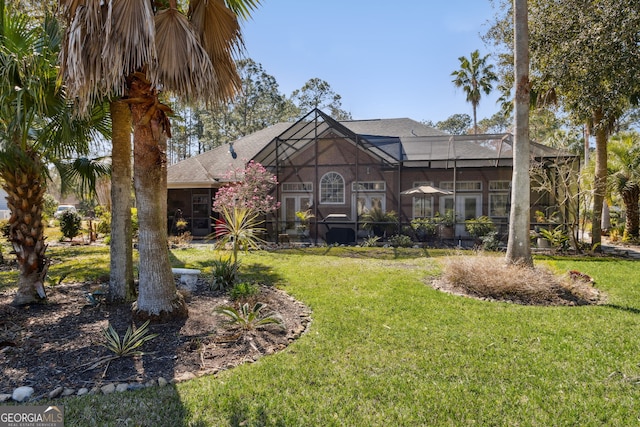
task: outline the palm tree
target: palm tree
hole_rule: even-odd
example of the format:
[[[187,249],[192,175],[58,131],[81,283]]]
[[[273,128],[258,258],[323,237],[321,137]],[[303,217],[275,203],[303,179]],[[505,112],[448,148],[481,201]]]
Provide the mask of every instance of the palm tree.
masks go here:
[[[529,41],[527,0],[514,0],[514,41],[515,95],[514,104],[515,128],[513,156],[514,161],[513,168],[511,203],[509,223],[509,236],[506,257],[507,262],[514,263],[522,263],[533,266],[533,260],[531,255],[529,238],[530,218],[530,171],[529,114],[530,95],[529,90]]]
[[[625,208],[625,226],[623,240],[635,239],[639,238],[640,214],[638,206],[640,198],[640,136],[636,133],[627,133],[615,137],[610,140],[608,144],[609,152],[608,159],[609,169],[608,173],[610,188],[615,192],[619,194],[623,201]]]
[[[57,83],[56,61],[60,38],[60,30],[56,20],[49,15],[38,25],[33,25],[28,16],[18,13],[10,13],[6,10],[4,1],[0,1],[0,118],[0,173],[11,213],[9,221],[9,239],[15,251],[20,270],[18,289],[13,302],[18,306],[45,299],[44,282],[48,267],[42,217],[48,175],[47,164],[52,162],[68,177],[70,168],[64,167],[62,160],[85,154],[90,150],[88,144],[96,127],[105,117],[99,109],[93,110],[82,120],[74,120],[71,116],[71,108],[62,89]],[[78,161],[76,165],[93,166],[92,162]]]
[[[477,121],[477,109],[483,92],[488,95],[493,90],[492,82],[497,81],[497,76],[493,71],[493,64],[487,64],[489,54],[481,58],[478,50],[474,50],[471,54],[470,58],[459,57],[460,65],[460,69],[455,71],[451,74],[454,78],[452,81],[456,87],[462,87],[466,94],[466,100],[472,104],[473,112],[474,134],[478,134]]]
[[[176,0],[166,3],[147,1],[124,1],[105,4],[97,0],[61,0],[62,10],[68,24],[61,63],[61,73],[72,95],[78,99],[81,113],[96,99],[119,98],[130,105],[133,126],[134,186],[138,209],[139,233],[139,292],[135,308],[138,316],[158,318],[187,316],[184,303],[176,292],[167,249],[166,192],[166,139],[170,136],[169,107],[161,102],[160,89],[191,101],[200,100],[212,103],[231,99],[240,88],[240,80],[232,57],[243,45],[237,16],[247,18],[260,0],[191,0],[187,13],[178,9]]]

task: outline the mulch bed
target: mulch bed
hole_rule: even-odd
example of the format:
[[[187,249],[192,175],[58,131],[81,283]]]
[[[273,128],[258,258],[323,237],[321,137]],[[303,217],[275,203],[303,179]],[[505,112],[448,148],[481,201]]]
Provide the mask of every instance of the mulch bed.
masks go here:
[[[283,319],[285,327],[269,326],[242,334],[229,328],[226,317],[213,312],[217,306],[233,304],[224,293],[209,290],[204,282],[199,282],[197,290],[187,296],[189,319],[150,325],[149,330],[159,335],[142,346],[145,356],[122,358],[91,368],[95,362],[111,353],[100,344],[104,341],[102,332],[110,323],[122,337],[132,322],[130,306],[101,303],[92,306],[86,294],[100,288],[98,283],[74,283],[58,285],[48,290],[48,302],[19,308],[10,307],[13,292],[0,292],[0,393],[11,393],[15,387],[30,386],[36,390],[34,396],[44,396],[57,387],[88,388],[113,383],[143,383],[162,377],[168,380],[179,381],[233,367],[245,362],[250,362],[284,348],[304,331],[309,321],[309,310],[282,291],[269,287],[262,287],[258,300],[267,304],[266,311],[275,311]]]

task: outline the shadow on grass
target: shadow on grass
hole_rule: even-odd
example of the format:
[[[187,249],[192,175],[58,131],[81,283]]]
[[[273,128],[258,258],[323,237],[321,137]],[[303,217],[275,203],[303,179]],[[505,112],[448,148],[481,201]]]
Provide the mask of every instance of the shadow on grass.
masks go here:
[[[168,385],[164,387],[153,387],[138,391],[119,393],[115,393],[108,395],[92,395],[64,400],[65,412],[65,425],[82,426],[121,425],[154,426],[183,426],[204,427],[208,425],[203,421],[189,421],[189,411],[183,404],[180,394],[175,385]],[[53,405],[60,401],[51,401]]]
[[[429,257],[433,257],[431,249],[427,248],[407,248],[385,247],[369,247],[347,246],[324,246],[326,247],[294,248],[278,249],[279,253],[302,255],[313,255],[330,256],[351,258],[374,259],[392,260],[393,259],[407,259]]]
[[[640,314],[640,309],[639,309],[635,307],[616,305],[618,304],[604,304],[603,307],[611,308],[617,310],[624,311],[635,314]]]

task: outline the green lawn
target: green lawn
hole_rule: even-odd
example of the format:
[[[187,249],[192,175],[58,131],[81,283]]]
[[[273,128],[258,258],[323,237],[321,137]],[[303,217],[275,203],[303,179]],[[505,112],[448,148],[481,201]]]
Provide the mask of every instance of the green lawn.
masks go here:
[[[530,307],[482,301],[441,293],[424,284],[439,271],[439,260],[447,253],[416,250],[319,248],[307,250],[252,253],[241,257],[243,271],[274,283],[311,307],[313,320],[307,333],[280,353],[222,373],[171,386],[108,396],[88,396],[64,400],[67,425],[216,426],[236,425],[321,426],[461,426],[621,426],[638,425],[640,414],[640,374],[637,332],[640,325],[640,291],[638,262],[594,258],[537,260],[561,271],[575,269],[593,276],[598,286],[610,296],[607,305],[587,307]],[[206,268],[215,253],[208,250],[173,250],[174,264]],[[64,269],[66,260],[55,267]]]

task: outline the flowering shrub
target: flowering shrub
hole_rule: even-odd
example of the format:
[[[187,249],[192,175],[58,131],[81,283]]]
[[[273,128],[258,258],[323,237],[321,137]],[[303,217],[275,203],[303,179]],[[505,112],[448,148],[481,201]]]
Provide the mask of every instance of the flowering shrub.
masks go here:
[[[269,172],[259,163],[251,160],[244,169],[238,168],[227,173],[225,178],[234,182],[220,188],[216,194],[213,206],[213,210],[219,212],[232,207],[245,208],[254,212],[264,214],[277,210],[281,204],[270,194],[277,184],[277,177]]]

